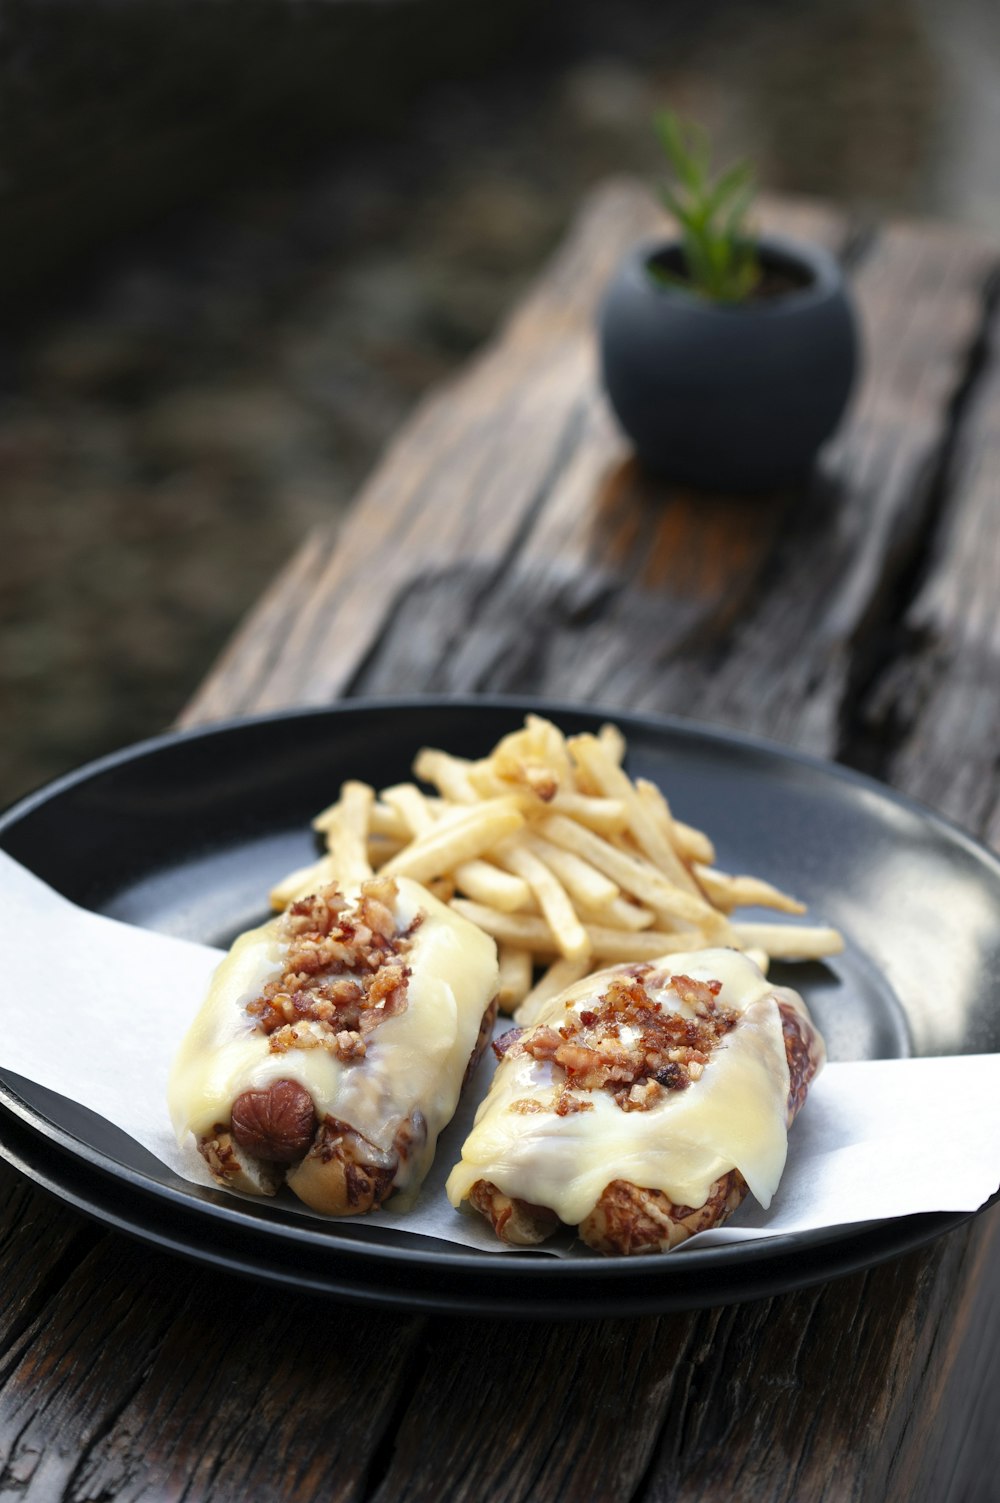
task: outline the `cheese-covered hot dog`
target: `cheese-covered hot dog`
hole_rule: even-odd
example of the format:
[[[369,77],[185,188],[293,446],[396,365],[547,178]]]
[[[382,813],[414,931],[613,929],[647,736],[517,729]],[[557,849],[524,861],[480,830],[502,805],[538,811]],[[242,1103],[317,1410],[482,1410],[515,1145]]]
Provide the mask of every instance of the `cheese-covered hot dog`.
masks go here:
[[[351,903],[333,886],[294,903],[283,915],[241,936],[221,965],[174,1064],[169,1091],[171,1115],[180,1140],[191,1131],[214,1177],[226,1187],[272,1195],[284,1182],[312,1209],[337,1216],[375,1210],[393,1193],[412,1200],[431,1163],[439,1133],[454,1114],[464,1080],[491,1035],[499,972],[494,941],[408,878],[371,880]]]
[[[490,1221],[501,1240],[524,1245],[537,1244],[562,1224],[576,1228],[584,1242],[605,1253],[665,1252],[694,1233],[722,1223],[750,1191],[767,1207],[778,1184],[786,1158],[787,1130],[824,1058],[824,1046],[797,994],[770,984],[752,961],[735,950],[719,949],[672,955],[657,963],[615,967],[579,982],[545,1005],[532,1027],[512,1030],[494,1045],[501,1064],[446,1188],[454,1206],[467,1200]]]

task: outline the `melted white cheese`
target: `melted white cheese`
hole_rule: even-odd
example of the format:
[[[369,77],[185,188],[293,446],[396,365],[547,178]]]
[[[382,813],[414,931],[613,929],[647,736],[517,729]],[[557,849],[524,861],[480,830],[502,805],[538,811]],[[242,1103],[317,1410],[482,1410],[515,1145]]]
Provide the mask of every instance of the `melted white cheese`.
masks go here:
[[[671,955],[654,964],[665,973],[722,982],[719,1003],[740,1015],[738,1024],[715,1048],[701,1078],[680,1091],[669,1092],[648,1111],[623,1112],[608,1091],[573,1092],[594,1107],[559,1118],[552,1110],[526,1113],[510,1111],[511,1103],[526,1098],[550,1105],[554,1094],[553,1066],[520,1053],[503,1058],[446,1188],[451,1202],[458,1207],[478,1179],[489,1180],[505,1194],[551,1208],[567,1225],[579,1225],[593,1209],[607,1184],[616,1178],[665,1192],[674,1202],[696,1208],[704,1204],[713,1181],[734,1167],[740,1170],[756,1198],[767,1207],[779,1182],[787,1150],[786,1117],[789,1077],[780,1017],[771,986],[749,958],[728,948]],[[603,992],[617,968],[579,982],[544,1007],[535,1026],[559,1026],[568,1007],[580,1011]],[[671,992],[666,1004],[673,1010],[685,1011]]]
[[[171,1116],[179,1142],[191,1131],[199,1138],[230,1119],[232,1103],[245,1089],[265,1087],[279,1078],[295,1080],[310,1093],[319,1116],[331,1115],[350,1125],[384,1150],[390,1149],[400,1124],[416,1109],[423,1113],[428,1131],[426,1147],[399,1166],[396,1188],[415,1192],[432,1161],[437,1137],[455,1112],[468,1060],[477,1038],[484,1010],[497,991],[498,967],[494,941],[410,879],[397,878],[398,896],[393,909],[398,924],[404,929],[420,909],[425,913],[405,962],[411,969],[406,1010],[382,1022],[367,1038],[365,1058],[343,1064],[323,1048],[271,1052],[268,1037],[256,1029],[245,1008],[282,969],[282,948],[278,918],[241,936],[216,971],[206,1000],[187,1034],[173,1066],[168,1093]]]

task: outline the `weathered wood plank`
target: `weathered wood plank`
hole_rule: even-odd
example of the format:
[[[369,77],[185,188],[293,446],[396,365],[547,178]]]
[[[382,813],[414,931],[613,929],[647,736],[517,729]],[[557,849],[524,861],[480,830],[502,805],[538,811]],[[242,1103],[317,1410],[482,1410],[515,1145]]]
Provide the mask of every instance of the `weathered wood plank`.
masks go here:
[[[99,1234],[73,1212],[35,1189],[5,1163],[0,1163],[0,1291],[0,1379],[15,1364],[38,1321],[44,1317],[49,1297],[75,1263],[83,1258]]]
[[[261,1500],[353,1499],[363,1496],[371,1459],[396,1408],[422,1328],[420,1319],[334,1307],[323,1301],[261,1289],[234,1277],[198,1271],[110,1234],[58,1286],[19,1344],[17,1359],[0,1372],[0,1498],[88,1500],[158,1498]]]
[[[750,730],[832,756],[842,749],[842,732],[854,669],[893,607],[895,586],[919,550],[934,504],[934,480],[950,439],[949,408],[965,377],[981,325],[983,287],[998,261],[994,243],[960,235],[926,236],[912,227],[894,227],[878,239],[857,274],[856,289],[870,356],[853,419],[827,453],[813,488],[803,497],[731,498],[680,493],[644,479],[619,445],[600,396],[591,389],[577,439],[522,550],[492,582],[473,569],[416,584],[353,689],[386,693],[405,682],[399,664],[427,673],[438,690],[485,689],[576,695],[603,703],[685,714]]]
[[[981,324],[983,289],[998,260],[993,241],[936,227],[896,226],[875,240],[857,273],[856,288],[869,354],[866,377],[849,424],[829,450],[809,495],[752,499],[693,495],[650,481],[634,465],[596,386],[591,328],[594,301],[615,254],[658,222],[644,194],[620,185],[599,195],[540,287],[468,379],[429,401],[361,498],[341,548],[317,575],[322,542],[312,544],[312,589],[302,590],[300,562],[274,593],[274,604],[251,620],[190,711],[190,722],[219,713],[235,663],[242,665],[238,704],[278,705],[351,693],[485,689],[559,694],[690,714],[750,729],[831,755],[846,749],[845,717],[858,664],[867,661],[933,513],[936,475],[948,448],[950,403],[963,384]],[[842,217],[814,207],[805,216],[779,203],[770,208],[770,224],[838,244],[849,234]],[[268,638],[274,609],[288,624],[281,654],[257,663],[255,644]]]
[[[375,649],[382,660],[388,621],[402,601],[410,602],[393,642],[408,644],[406,661],[393,663],[398,690],[417,672],[422,686],[432,689],[465,626],[464,609],[441,618],[441,636],[423,644],[430,625],[422,608],[429,590],[465,579],[467,596],[477,602],[504,574],[556,497],[551,527],[561,531],[560,506],[572,508],[579,492],[589,517],[593,470],[623,459],[625,451],[594,388],[592,320],[597,298],[621,252],[634,241],[663,228],[660,212],[645,192],[623,182],[597,193],[545,276],[514,315],[500,339],[466,373],[425,402],[362,493],[324,567],[319,566],[323,540],[311,543],[307,563],[296,559],[261,610],[253,614],[183,717],[188,725],[242,709],[324,702],[347,689],[382,690],[387,673],[359,671]],[[847,232],[842,217],[817,205],[776,202],[766,208],[767,225],[838,244]],[[564,577],[577,563],[571,551],[549,550],[545,557]],[[283,620],[280,650],[274,656],[274,616]],[[414,616],[425,630],[412,633]],[[669,526],[661,548],[671,546]]]
[[[904,617],[902,637],[906,649],[873,687],[868,712],[877,732],[897,745],[887,770],[891,778],[1000,847],[1000,805],[998,801],[997,748],[1000,743],[1000,619],[996,608],[1000,584],[1000,314],[994,309],[982,351],[982,367],[962,417],[946,485],[942,486],[940,521],[928,545],[914,596]]]

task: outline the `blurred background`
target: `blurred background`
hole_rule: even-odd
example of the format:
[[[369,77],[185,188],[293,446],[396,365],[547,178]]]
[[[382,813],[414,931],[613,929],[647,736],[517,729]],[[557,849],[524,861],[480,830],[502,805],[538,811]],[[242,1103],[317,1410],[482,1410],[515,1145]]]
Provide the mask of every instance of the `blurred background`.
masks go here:
[[[862,214],[938,215],[1000,233],[1000,15],[995,0],[590,0],[469,5],[467,0],[237,0],[9,0],[0,29],[0,632],[0,805],[83,759],[164,728],[178,712],[244,612],[312,527],[337,524],[383,446],[422,394],[488,337],[563,233],[587,188],[610,173],[635,173],[655,184],[660,166],[649,120],[664,103],[707,124],[723,158],[752,155],[764,187],[837,199]]]

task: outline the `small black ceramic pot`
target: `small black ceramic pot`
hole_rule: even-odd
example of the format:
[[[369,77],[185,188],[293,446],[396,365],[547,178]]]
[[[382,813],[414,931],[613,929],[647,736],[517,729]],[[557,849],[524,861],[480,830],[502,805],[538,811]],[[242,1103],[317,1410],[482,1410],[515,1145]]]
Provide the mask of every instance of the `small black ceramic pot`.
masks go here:
[[[778,289],[738,305],[713,303],[683,286],[657,281],[651,264],[678,271],[683,265],[677,244],[639,245],[623,258],[604,295],[599,320],[603,380],[613,409],[644,463],[671,479],[706,489],[757,491],[791,483],[806,473],[820,445],[833,432],[846,406],[858,363],[857,322],[836,260],[819,247],[762,236],[757,247],[765,285]]]

